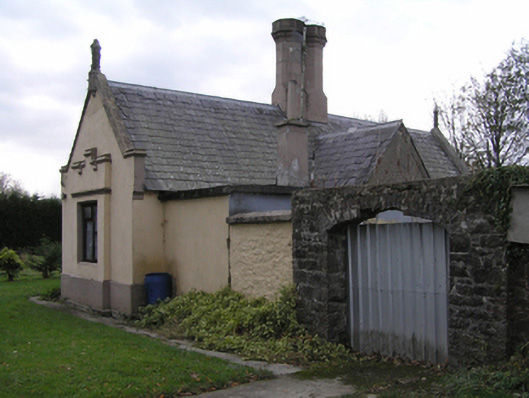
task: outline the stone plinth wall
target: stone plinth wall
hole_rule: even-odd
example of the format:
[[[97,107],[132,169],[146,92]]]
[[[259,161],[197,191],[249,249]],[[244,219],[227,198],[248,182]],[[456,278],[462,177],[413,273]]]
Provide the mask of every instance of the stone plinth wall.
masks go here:
[[[402,211],[406,215],[428,219],[445,228],[449,236],[450,251],[448,309],[448,325],[449,359],[452,364],[472,364],[499,360],[507,354],[511,338],[507,306],[508,280],[506,268],[506,241],[491,215],[483,211],[481,204],[467,189],[470,176],[405,183],[319,190],[303,190],[294,195],[292,203],[294,283],[298,286],[300,297],[299,317],[313,331],[332,341],[348,343],[346,277],[347,257],[346,234],[347,226],[359,223],[383,211],[394,209]]]

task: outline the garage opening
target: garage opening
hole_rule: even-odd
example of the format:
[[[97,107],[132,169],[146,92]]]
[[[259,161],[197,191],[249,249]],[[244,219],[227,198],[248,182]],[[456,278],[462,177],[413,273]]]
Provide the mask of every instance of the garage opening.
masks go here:
[[[400,356],[435,363],[443,363],[448,357],[447,307],[449,256],[449,241],[445,229],[427,220],[405,216],[401,211],[387,211],[358,225],[348,226],[348,297],[350,342],[352,347],[362,352],[371,353],[376,352],[388,356]]]

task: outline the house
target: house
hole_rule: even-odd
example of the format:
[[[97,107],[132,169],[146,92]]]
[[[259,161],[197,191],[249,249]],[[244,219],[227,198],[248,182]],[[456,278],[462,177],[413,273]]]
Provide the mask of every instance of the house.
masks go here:
[[[61,168],[63,215],[63,265],[61,287],[63,296],[96,309],[132,313],[144,302],[144,276],[152,272],[166,272],[172,275],[177,294],[194,289],[214,291],[227,285],[248,295],[272,297],[279,287],[292,281],[292,225],[290,219],[290,198],[293,192],[308,187],[332,187],[425,179],[459,175],[467,171],[435,125],[431,133],[408,129],[402,121],[379,123],[328,114],[326,97],[322,88],[322,54],[326,41],[325,28],[295,19],[281,19],[273,23],[272,35],[276,45],[277,71],[271,105],[109,81],[100,71],[100,44],[94,40],[87,95],[68,163]]]

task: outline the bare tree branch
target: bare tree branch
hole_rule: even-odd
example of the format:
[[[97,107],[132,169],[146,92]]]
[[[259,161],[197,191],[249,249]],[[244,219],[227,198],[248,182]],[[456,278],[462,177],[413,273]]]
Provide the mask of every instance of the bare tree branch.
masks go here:
[[[504,60],[480,81],[474,77],[447,101],[438,105],[443,126],[448,132],[450,140],[471,168],[480,168],[496,167],[512,164],[529,165],[529,42],[522,40],[518,46],[513,45]]]

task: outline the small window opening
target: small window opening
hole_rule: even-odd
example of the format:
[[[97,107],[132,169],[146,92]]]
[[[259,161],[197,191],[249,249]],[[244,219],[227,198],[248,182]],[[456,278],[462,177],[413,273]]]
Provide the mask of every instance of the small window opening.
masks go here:
[[[97,262],[97,202],[90,202],[81,205],[82,236],[82,254],[81,259],[85,262]]]

